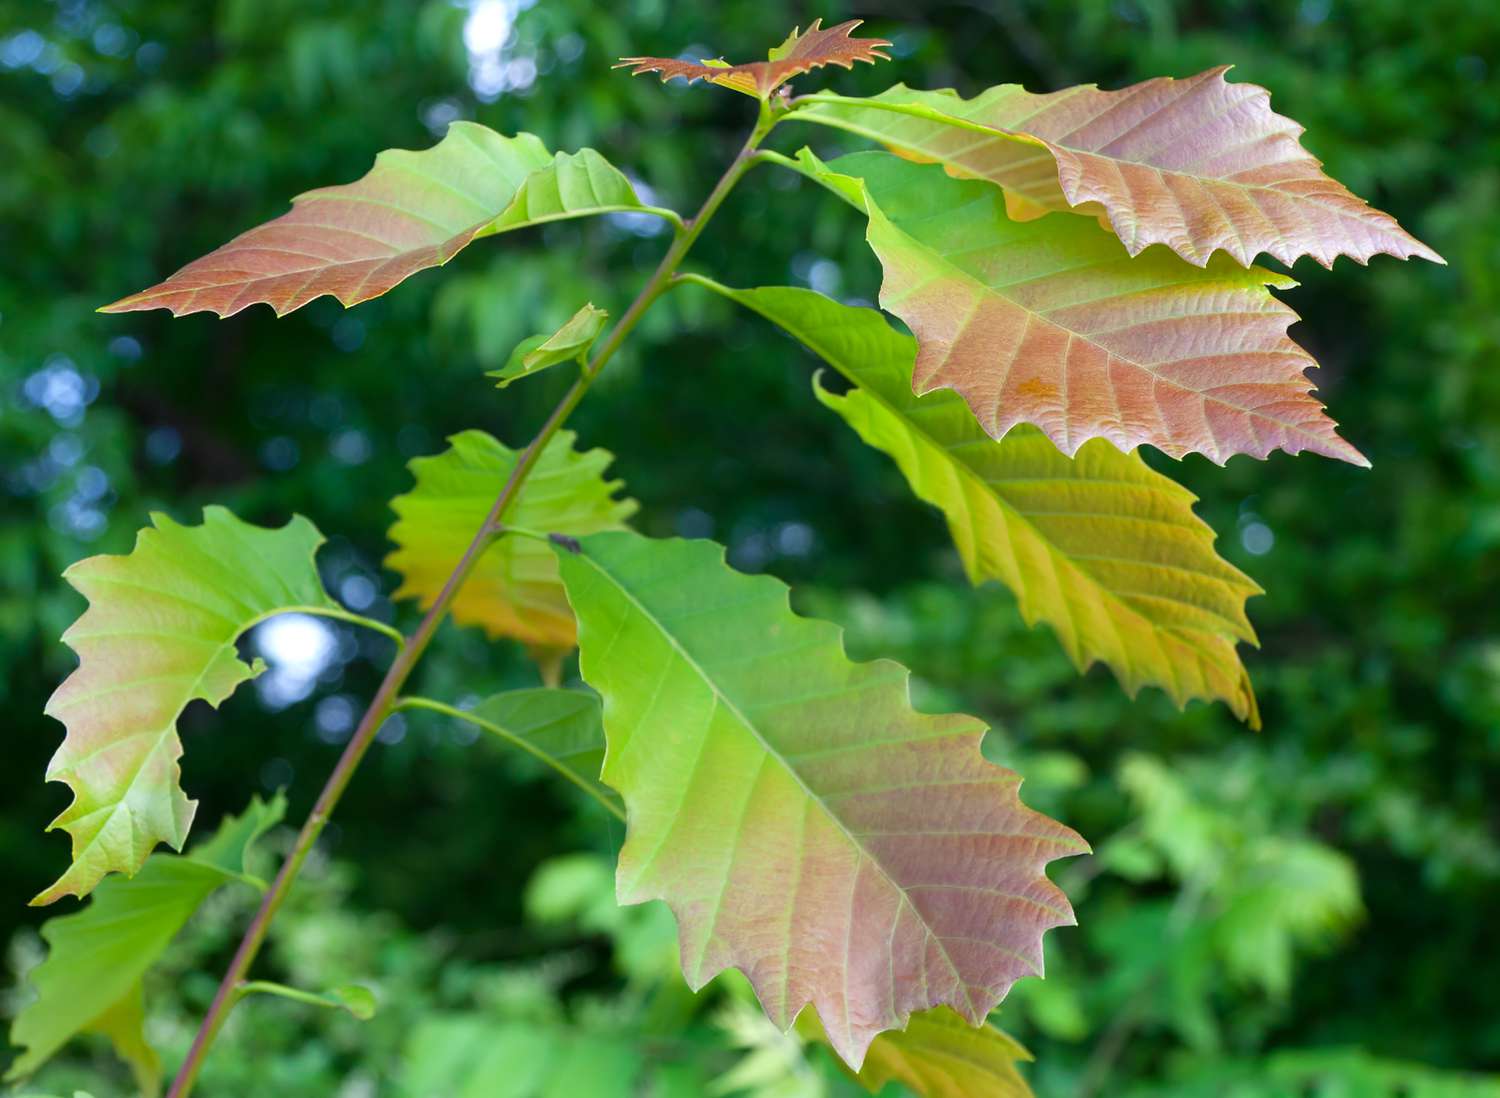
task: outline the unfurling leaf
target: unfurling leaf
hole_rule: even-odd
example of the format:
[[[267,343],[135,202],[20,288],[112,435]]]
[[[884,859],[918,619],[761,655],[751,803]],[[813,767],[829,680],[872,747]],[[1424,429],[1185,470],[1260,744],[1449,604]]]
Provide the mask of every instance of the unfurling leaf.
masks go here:
[[[102,312],[119,312],[166,308],[178,316],[205,310],[227,317],[255,303],[267,303],[281,316],[323,295],[332,294],[346,307],[382,295],[418,271],[444,264],[474,239],[544,221],[629,208],[676,217],[640,204],[627,180],[591,149],[554,158],[538,138],[526,132],[509,138],[473,122],[457,121],[439,144],[423,151],[388,150],[379,154],[372,170],[355,183],[318,189],[297,196],[289,213],[246,232],[157,285],[105,307]]]
[[[881,48],[892,45],[888,40],[876,38],[852,38],[851,33],[863,20],[851,20],[827,29],[821,29],[821,19],[814,19],[805,32],[794,31],[782,45],[771,50],[766,61],[730,65],[720,61],[690,62],[675,58],[647,57],[623,58],[614,68],[630,67],[632,75],[659,72],[663,82],[673,78],[683,78],[689,83],[701,79],[762,99],[794,76],[831,64],[852,70],[854,61],[873,62],[890,58]]]
[[[158,513],[128,556],[95,556],[74,564],[63,575],[91,604],[61,638],[77,652],[81,663],[50,698],[45,712],[63,722],[68,732],[46,775],[73,788],[74,802],[49,826],[65,828],[72,837],[72,863],[66,873],[32,903],[49,903],[65,895],[86,895],[108,872],[136,873],[158,842],[181,850],[197,806],[180,789],[178,760],[182,752],[175,721],[187,704],[199,698],[215,706],[264,668],[240,660],[235,639],[256,623],[285,611],[342,612],[321,586],[313,556],[323,539],[311,522],[299,516],[277,530],[249,525],[221,507],[207,507],[202,525],[187,528]]]
[[[582,361],[600,333],[608,316],[608,312],[595,308],[591,303],[585,305],[552,335],[533,337],[519,345],[506,366],[486,375],[498,379],[497,387],[504,388],[514,381],[529,376],[566,361]]]
[[[948,390],[915,397],[910,382],[917,349],[911,337],[895,332],[877,311],[842,305],[812,291],[794,288],[716,289],[793,334],[858,387],[840,397],[818,386],[818,397],[847,421],[865,441],[892,456],[918,496],[942,510],[972,583],[998,580],[1015,592],[1025,621],[1049,623],[1079,670],[1103,660],[1132,695],[1143,685],[1160,686],[1180,705],[1193,698],[1223,699],[1241,720],[1260,726],[1254,694],[1235,645],[1255,640],[1243,603],[1261,589],[1213,551],[1214,532],[1192,512],[1193,495],[1131,454],[1122,453],[1103,439],[1090,440],[1068,459],[1037,429],[1020,424],[996,442],[983,432],[960,397]]]
[[[388,535],[397,546],[384,563],[404,579],[395,597],[417,598],[424,609],[430,606],[485,519],[495,498],[520,456],[484,432],[470,430],[449,438],[450,449],[439,455],[414,459],[409,465],[417,483],[412,491],[391,501],[398,518]],[[572,648],[577,630],[559,579],[554,556],[549,546],[530,538],[508,535],[488,547],[452,604],[452,616],[458,623],[482,626],[492,638],[510,637],[536,648]],[[603,478],[614,456],[602,449],[575,452],[575,433],[561,430],[548,442],[505,519],[520,528],[549,533],[582,534],[621,528],[638,507],[634,500],[614,498],[622,483]]]
[[[582,537],[578,553],[558,549],[562,577],[579,622],[582,675],[602,695],[608,745],[603,777],[626,801],[629,821],[616,884],[622,903],[663,898],[678,917],[683,974],[695,989],[729,966],[745,972],[772,1021],[787,1029],[806,1004],[815,1006],[839,1055],[857,1069],[876,1034],[903,1026],[912,1012],[947,1003],[978,1025],[1019,976],[1040,972],[1042,932],[1074,921],[1067,900],[1043,873],[1048,861],[1088,849],[1076,833],[1021,804],[1016,774],[987,762],[978,751],[986,726],[970,716],[925,716],[910,707],[907,670],[889,661],[851,663],[835,626],[791,614],[786,586],[769,577],[741,575],[727,568],[722,547],[704,541],[653,541],[627,531]]]
[[[1327,175],[1299,142],[1303,127],[1271,110],[1269,92],[1253,84],[1227,83],[1225,65],[1182,80],[1158,78],[1112,92],[1088,85],[1038,95],[1015,85],[1001,85],[967,101],[952,91],[919,91],[898,85],[871,99],[809,104],[798,117],[851,130],[913,157],[942,163],[952,174],[999,183],[1017,202],[1011,213],[1062,210],[1102,214],[1132,256],[1157,242],[1166,245],[1190,262],[1203,267],[1219,248],[1247,267],[1263,252],[1289,264],[1308,254],[1327,267],[1341,254],[1363,263],[1377,253],[1443,262],[1437,254]]]
[[[1117,239],[1088,219],[1064,216],[1020,223],[1006,216],[999,191],[985,183],[952,179],[939,169],[878,152],[853,154],[825,166],[804,149],[803,170],[861,206],[869,217],[868,239],[884,268],[880,304],[906,322],[917,337],[916,392],[948,387],[960,392],[988,434],[998,439],[1018,423],[1033,423],[1070,457],[1091,438],[1105,438],[1125,452],[1147,443],[1176,458],[1196,451],[1219,463],[1239,452],[1262,458],[1273,450],[1312,451],[1360,465],[1369,464],[1336,430],[1311,392],[1305,371],[1317,365],[1285,332],[1298,316],[1265,289],[1295,286],[1293,279],[1218,256],[1200,269],[1163,250],[1131,258]]]
[[[244,814],[226,819],[212,837],[195,845],[188,855],[152,854],[134,879],[114,877],[102,883],[85,909],[45,922],[41,932],[49,947],[48,957],[30,973],[29,981],[38,997],[19,1011],[10,1031],[11,1043],[25,1048],[6,1075],[7,1081],[32,1074],[74,1036],[83,1032],[104,1032],[132,1066],[143,1094],[155,1094],[160,1068],[142,1033],[142,977],[208,895],[229,881],[248,881],[246,859],[252,843],[281,820],[286,804],[279,794],[267,804],[255,798]]]
[[[862,1068],[854,1076],[871,1094],[878,1094],[891,1082],[901,1083],[923,1098],[1032,1098],[1032,1091],[1015,1066],[1019,1062],[1033,1059],[1024,1047],[988,1022],[974,1027],[946,1006],[913,1014],[905,1029],[883,1033],[872,1043]],[[797,1030],[809,1040],[829,1040],[815,1014],[806,1010],[797,1020]]]

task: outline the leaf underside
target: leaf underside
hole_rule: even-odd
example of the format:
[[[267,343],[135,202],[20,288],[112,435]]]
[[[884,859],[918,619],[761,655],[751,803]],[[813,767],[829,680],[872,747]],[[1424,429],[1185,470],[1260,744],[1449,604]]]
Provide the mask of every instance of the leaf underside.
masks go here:
[[[529,744],[531,748],[571,775],[575,781],[593,790],[607,801],[618,802],[618,796],[600,781],[605,745],[600,702],[596,695],[580,690],[545,688],[533,688],[503,692],[479,702],[472,710],[473,716],[500,727]]]
[[[785,1030],[807,1004],[815,1007],[839,1056],[857,1069],[876,1034],[903,1026],[912,1012],[947,1003],[977,1026],[1020,976],[1040,973],[1042,932],[1074,921],[1067,900],[1043,873],[1048,861],[1088,849],[1077,834],[1020,803],[1017,776],[980,756],[985,724],[969,716],[926,716],[910,708],[907,671],[891,661],[849,662],[837,627],[792,615],[783,583],[730,571],[719,545],[614,532],[582,538],[578,552],[558,547],[562,576],[579,622],[582,676],[603,696],[608,749],[602,778],[625,798],[629,822],[616,880],[621,903],[665,899],[678,919],[683,971],[695,989],[729,966],[745,972],[772,1021]]]
[[[132,1065],[144,1092],[151,1093],[160,1068],[141,1031],[142,977],[208,895],[227,882],[243,878],[249,846],[283,817],[285,802],[279,794],[268,803],[255,799],[243,815],[226,819],[212,837],[195,845],[188,855],[153,854],[133,879],[115,877],[104,882],[84,909],[49,920],[40,931],[49,948],[48,957],[28,975],[37,997],[18,1012],[10,1032],[11,1043],[25,1048],[6,1074],[7,1081],[32,1074],[72,1037],[84,1031],[104,1032]]]
[[[821,29],[821,19],[814,19],[805,33],[796,31],[779,47],[770,51],[770,60],[731,65],[720,62],[691,62],[675,58],[651,57],[624,57],[614,68],[630,67],[632,76],[658,72],[663,82],[675,78],[683,78],[689,83],[701,79],[763,99],[792,77],[833,63],[852,70],[854,61],[873,62],[890,58],[881,48],[892,45],[889,41],[877,38],[852,38],[851,33],[863,20],[850,20],[831,28]]]
[[[804,149],[803,168],[846,198],[855,196],[869,217],[868,238],[884,269],[880,304],[906,322],[917,338],[916,392],[950,387],[962,395],[987,433],[998,439],[1018,423],[1033,423],[1070,457],[1089,439],[1105,438],[1125,452],[1149,443],[1175,459],[1196,451],[1221,464],[1237,452],[1263,458],[1273,450],[1310,451],[1363,466],[1369,462],[1341,437],[1312,394],[1306,371],[1317,363],[1285,333],[1298,316],[1266,289],[1296,285],[1291,278],[1217,257],[1200,269],[1163,250],[1131,258],[1116,238],[1089,219],[1057,216],[1021,223],[1006,216],[999,190],[983,182],[955,180],[933,165],[919,165],[885,153],[858,153],[824,167]]]
[[[1087,84],[1048,94],[1034,94],[1016,85],[1000,85],[966,101],[951,90],[921,91],[898,85],[858,106],[841,103],[811,104],[800,116],[860,133],[913,157],[941,163],[954,174],[1000,184],[1014,200],[1011,212],[1065,210],[1102,215],[1132,256],[1159,242],[1194,264],[1204,266],[1219,249],[1247,267],[1263,252],[1289,265],[1306,254],[1328,268],[1340,254],[1364,263],[1376,253],[1443,261],[1433,250],[1406,233],[1390,216],[1371,207],[1321,170],[1321,162],[1300,146],[1301,126],[1271,110],[1269,92],[1257,85],[1227,82],[1223,65],[1185,79],[1157,78],[1111,92]]]
[[[871,1045],[862,1068],[853,1077],[874,1095],[893,1082],[902,1084],[924,1098],[1033,1098],[1031,1090],[1015,1064],[1033,1059],[1026,1049],[993,1025],[972,1026],[947,1006],[913,1014],[906,1028],[880,1034]],[[813,1012],[806,1011],[796,1019],[798,1032],[806,1038],[827,1042],[828,1036]]]
[[[1261,588],[1213,552],[1214,532],[1192,512],[1192,494],[1146,465],[1136,453],[1124,454],[1102,439],[1090,440],[1068,459],[1036,428],[1018,425],[997,442],[983,433],[959,395],[945,390],[917,397],[910,386],[916,343],[894,329],[874,310],[844,306],[808,289],[720,290],[788,331],[857,386],[842,397],[817,386],[818,398],[844,418],[866,442],[892,456],[918,496],[943,511],[971,582],[997,580],[1013,590],[1027,624],[1047,621],[1080,671],[1097,660],[1105,662],[1132,696],[1143,685],[1161,686],[1180,706],[1193,698],[1220,699],[1254,728],[1260,725],[1254,694],[1236,649],[1237,642],[1256,640],[1243,606]]]
[[[515,467],[519,455],[484,432],[471,430],[450,437],[450,448],[440,455],[418,458],[409,463],[416,482],[412,491],[391,500],[397,519],[387,535],[397,546],[384,562],[403,577],[395,598],[416,598],[424,609],[430,607],[485,519],[499,490]],[[499,539],[485,551],[450,607],[455,622],[483,627],[492,638],[509,637],[539,649],[569,649],[575,644],[576,626],[558,577],[556,559],[547,545],[526,537],[512,536]],[[507,514],[507,522],[524,529],[578,535],[621,528],[638,507],[634,500],[614,498],[622,483],[604,479],[614,455],[602,449],[576,452],[574,432],[560,431],[549,441]]]
[[[340,609],[322,588],[313,557],[323,538],[309,521],[299,516],[277,530],[252,526],[217,506],[205,508],[202,526],[185,527],[158,513],[127,556],[94,556],[71,566],[63,575],[91,604],[62,638],[79,656],[80,664],[51,697],[45,711],[66,725],[66,737],[48,767],[47,778],[71,786],[75,800],[49,827],[62,827],[72,835],[72,865],[35,903],[49,903],[65,895],[86,895],[108,872],[136,873],[158,842],[181,850],[197,806],[181,791],[178,760],[182,752],[175,721],[189,702],[200,698],[215,707],[260,670],[239,659],[235,640],[255,623],[287,609]]]
[[[439,144],[423,151],[387,150],[378,155],[373,169],[355,183],[312,190],[294,198],[291,212],[244,233],[155,286],[104,307],[101,312],[121,312],[165,308],[178,316],[206,310],[226,318],[255,303],[266,303],[282,316],[327,293],[347,307],[381,295],[419,271],[444,264],[474,239],[544,221],[641,206],[627,179],[591,148],[555,157],[530,133],[508,138],[474,122],[456,121]]]

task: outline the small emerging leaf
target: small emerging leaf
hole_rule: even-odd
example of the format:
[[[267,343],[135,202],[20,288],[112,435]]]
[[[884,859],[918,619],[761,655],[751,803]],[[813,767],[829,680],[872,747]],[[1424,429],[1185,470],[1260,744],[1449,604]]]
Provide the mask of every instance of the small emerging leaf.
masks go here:
[[[367,988],[361,985],[349,984],[334,988],[330,994],[349,1014],[361,1021],[367,1021],[373,1018],[377,1012],[377,1001],[373,993]]]
[[[1131,695],[1148,683],[1166,690],[1180,706],[1192,698],[1221,699],[1253,727],[1260,726],[1255,697],[1235,643],[1255,640],[1243,604],[1260,588],[1213,551],[1214,533],[1193,513],[1191,493],[1100,438],[1084,444],[1072,459],[1064,455],[1036,428],[1019,424],[998,441],[988,438],[958,395],[947,390],[914,396],[911,381],[916,348],[911,337],[894,331],[877,311],[842,305],[810,290],[774,287],[742,290],[716,289],[781,326],[858,386],[840,397],[817,385],[817,397],[846,420],[866,442],[891,455],[918,496],[942,510],[971,582],[998,580],[1014,591],[1026,622],[1047,621],[1080,671],[1103,660]]]
[[[519,455],[484,432],[468,430],[450,438],[450,449],[439,455],[414,459],[409,465],[416,480],[414,489],[390,502],[398,517],[388,535],[397,546],[384,563],[404,579],[394,597],[418,599],[423,609],[430,606],[485,519],[494,500],[517,462]],[[510,637],[537,648],[572,648],[577,630],[558,577],[556,561],[549,546],[530,538],[507,535],[488,548],[452,604],[453,619],[461,624],[482,626],[491,637]],[[576,452],[574,432],[560,430],[547,445],[507,515],[507,521],[523,529],[576,535],[621,528],[638,507],[634,500],[614,498],[622,483],[604,479],[614,455],[602,449]]]
[[[211,892],[230,881],[247,881],[246,858],[255,841],[283,818],[286,803],[279,794],[267,803],[255,798],[244,814],[226,819],[212,837],[195,845],[188,855],[152,854],[134,878],[113,877],[101,884],[86,908],[48,921],[40,932],[50,948],[47,957],[28,977],[38,996],[18,1013],[10,1031],[11,1043],[25,1048],[5,1077],[10,1080],[32,1074],[72,1037],[87,1030],[106,1033],[132,1067],[144,1092],[153,1094],[160,1068],[142,1033],[141,978]]]
[[[891,1082],[901,1083],[923,1098],[1032,1098],[1032,1091],[1015,1066],[1032,1058],[1025,1048],[988,1022],[973,1027],[947,1006],[913,1014],[905,1029],[883,1033],[872,1043],[863,1066],[854,1076],[871,1094],[878,1094]],[[828,1041],[826,1032],[814,1012],[804,1011],[796,1022],[798,1033],[811,1040]]]
[[[486,375],[498,379],[498,388],[505,388],[514,381],[531,376],[552,366],[569,361],[584,362],[587,353],[603,329],[608,313],[594,307],[591,303],[585,305],[552,335],[531,337],[518,346],[505,367]]]
[[[814,19],[805,32],[794,31],[785,42],[771,50],[767,61],[731,65],[721,61],[689,62],[674,58],[648,57],[623,58],[614,68],[630,67],[632,76],[654,72],[660,73],[663,82],[675,78],[683,78],[689,83],[701,79],[762,99],[794,76],[831,64],[851,69],[854,61],[890,60],[882,48],[892,45],[888,40],[876,38],[864,39],[850,37],[851,33],[863,20],[850,20],[829,29],[821,29],[821,19]]]
[[[999,190],[985,183],[952,179],[941,170],[877,152],[853,154],[825,167],[803,149],[803,169],[846,198],[858,187],[856,205],[869,216],[868,239],[884,267],[880,304],[906,322],[919,342],[913,381],[918,394],[951,387],[962,395],[987,433],[999,439],[1017,423],[1033,423],[1070,457],[1091,438],[1105,438],[1126,452],[1145,442],[1176,458],[1196,451],[1219,463],[1240,452],[1262,459],[1273,450],[1314,452],[1363,466],[1369,464],[1336,430],[1312,394],[1306,372],[1317,364],[1286,332],[1298,316],[1266,289],[1295,286],[1294,280],[1261,268],[1244,269],[1225,255],[1196,268],[1164,249],[1132,258],[1116,238],[1089,219],[1069,217],[1019,223],[1006,215]]]
[[[745,972],[771,1019],[785,1030],[808,1003],[816,1007],[840,1056],[857,1069],[878,1033],[903,1026],[912,1013],[946,1002],[978,1025],[1019,976],[1040,973],[1042,933],[1074,921],[1067,900],[1043,873],[1047,862],[1088,849],[1077,834],[1020,803],[1017,775],[982,758],[983,722],[961,715],[929,716],[911,709],[908,671],[893,662],[852,663],[835,626],[793,615],[783,583],[729,570],[721,547],[707,541],[651,540],[627,531],[581,537],[578,552],[558,548],[561,573],[579,622],[582,675],[602,695],[608,749],[602,778],[624,796],[629,820],[616,882],[622,904],[663,898],[678,917],[683,974],[695,990],[729,966]]]
[[[1320,162],[1300,146],[1301,126],[1271,110],[1269,92],[1253,84],[1229,84],[1224,65],[1185,79],[1157,78],[1112,92],[1088,85],[1038,95],[1013,84],[995,87],[968,101],[951,91],[920,91],[898,85],[864,102],[812,103],[798,117],[861,133],[913,157],[942,163],[956,176],[988,180],[1005,188],[1014,218],[1065,209],[1102,215],[1132,256],[1154,243],[1165,244],[1189,262],[1203,267],[1220,248],[1247,268],[1263,251],[1288,264],[1307,254],[1328,268],[1341,253],[1363,263],[1377,253],[1443,262],[1435,252],[1322,172]]]
[[[313,556],[323,539],[311,522],[299,516],[278,530],[249,525],[222,507],[206,507],[202,526],[185,527],[158,513],[127,556],[93,556],[70,567],[63,576],[91,602],[89,608],[62,637],[79,654],[80,664],[50,698],[45,712],[66,724],[66,737],[49,765],[47,779],[66,783],[74,790],[74,802],[49,826],[66,828],[73,840],[72,865],[61,878],[32,902],[45,905],[65,895],[85,895],[109,872],[135,873],[158,842],[180,850],[197,807],[179,787],[177,717],[193,699],[216,706],[264,668],[241,661],[234,642],[248,628],[280,612],[340,610],[321,585]]]

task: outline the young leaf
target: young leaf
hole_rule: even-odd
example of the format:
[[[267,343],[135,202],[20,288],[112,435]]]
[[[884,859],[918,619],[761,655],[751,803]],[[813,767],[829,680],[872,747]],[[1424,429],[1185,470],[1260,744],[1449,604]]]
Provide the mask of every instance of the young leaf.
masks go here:
[[[11,1043],[25,1048],[5,1076],[8,1081],[32,1074],[72,1037],[87,1030],[106,1033],[135,1071],[143,1093],[155,1093],[160,1067],[142,1035],[142,977],[208,895],[230,881],[247,880],[246,858],[253,842],[281,820],[286,804],[280,793],[267,803],[254,798],[244,814],[227,818],[213,835],[186,855],[152,854],[134,878],[113,877],[102,883],[85,909],[49,920],[41,930],[50,952],[28,977],[38,996],[18,1012],[10,1032]]]
[[[450,449],[439,455],[414,459],[409,465],[416,482],[414,490],[391,501],[398,518],[388,535],[397,546],[384,563],[404,579],[395,597],[418,599],[423,609],[430,606],[486,516],[498,490],[514,468],[519,455],[483,432],[470,430],[449,438]],[[502,537],[486,551],[451,606],[454,621],[483,627],[491,637],[511,637],[536,648],[572,648],[577,631],[557,574],[555,558],[546,544],[525,537]],[[547,445],[508,514],[508,521],[524,529],[576,535],[621,528],[638,507],[634,500],[614,498],[622,482],[603,479],[614,456],[600,448],[581,453],[573,449],[575,434],[560,430]]]
[[[551,336],[530,338],[519,345],[506,366],[486,375],[498,379],[497,387],[504,388],[514,381],[534,374],[560,363],[572,360],[581,362],[603,329],[608,313],[594,307],[591,303],[585,305]]]
[[[1321,171],[1321,163],[1299,145],[1303,127],[1271,110],[1269,92],[1253,84],[1228,84],[1223,66],[1180,80],[1157,78],[1113,92],[1088,85],[1034,95],[1017,85],[1001,85],[967,101],[952,91],[920,91],[898,85],[871,99],[810,103],[798,116],[862,134],[911,156],[944,164],[954,175],[996,182],[1033,214],[1057,209],[1102,214],[1132,256],[1161,242],[1200,267],[1220,248],[1246,267],[1263,251],[1288,264],[1307,254],[1328,268],[1340,254],[1364,263],[1376,253],[1444,261],[1431,249]]]
[[[862,1068],[854,1076],[871,1094],[878,1094],[891,1082],[901,1083],[923,1098],[1032,1098],[1032,1091],[1015,1066],[1018,1061],[1030,1061],[1033,1057],[1018,1043],[987,1021],[975,1028],[946,1006],[913,1014],[905,1029],[883,1033],[872,1043]],[[828,1041],[826,1032],[814,1012],[804,1011],[797,1020],[797,1031],[810,1040]]]
[[[104,307],[104,313],[166,308],[178,316],[205,310],[227,317],[255,303],[267,303],[281,316],[323,295],[332,294],[346,307],[382,295],[416,272],[445,263],[476,238],[546,220],[628,208],[676,219],[675,213],[641,205],[628,181],[591,149],[554,158],[537,137],[527,133],[508,138],[473,122],[457,121],[438,145],[424,151],[388,150],[379,154],[373,169],[355,183],[312,190],[294,199],[291,212],[246,232],[157,285]]]
[[[868,239],[885,268],[880,303],[907,323],[919,341],[914,380],[919,394],[946,387],[960,392],[988,434],[999,439],[1016,423],[1033,422],[1069,457],[1091,438],[1105,438],[1126,452],[1145,442],[1176,458],[1196,451],[1221,464],[1237,452],[1261,458],[1277,448],[1293,453],[1308,450],[1364,466],[1369,462],[1341,438],[1311,392],[1305,372],[1317,364],[1285,332],[1298,316],[1265,289],[1295,286],[1293,279],[1217,257],[1200,269],[1163,250],[1131,258],[1117,239],[1086,218],[1053,218],[1022,223],[1006,217],[998,190],[984,183],[952,179],[936,167],[917,165],[885,153],[859,153],[823,166],[804,149],[803,169],[846,198],[855,192],[869,218]]]
[[[680,218],[674,212],[644,205],[626,176],[592,148],[583,148],[576,154],[560,153],[546,166],[526,178],[503,213],[476,234],[477,238],[531,225],[583,216],[619,212],[650,212],[680,225]]]
[[[769,577],[740,575],[726,567],[723,548],[706,541],[654,541],[626,531],[582,537],[576,549],[557,547],[568,596],[579,618],[582,676],[602,694],[608,745],[603,779],[624,796],[629,820],[616,883],[622,903],[664,899],[678,918],[683,972],[694,989],[728,966],[745,972],[772,1020],[785,1030],[806,1004],[815,1005],[840,1056],[857,1069],[878,1032],[902,1027],[912,1012],[946,1002],[978,1025],[1019,976],[1040,972],[1042,932],[1074,921],[1067,900],[1042,872],[1048,861],[1088,849],[1076,833],[1021,804],[1016,774],[985,761],[978,749],[986,727],[971,716],[926,716],[910,708],[907,670],[887,660],[861,664],[847,660],[837,627],[791,614],[785,585]]]
[[[614,68],[630,67],[632,76],[654,72],[660,73],[663,82],[673,78],[683,78],[689,83],[701,79],[762,99],[794,76],[831,64],[852,70],[854,61],[873,62],[890,58],[881,48],[891,46],[889,40],[852,38],[851,33],[863,20],[851,20],[827,29],[821,29],[821,19],[814,19],[805,33],[794,30],[785,42],[768,52],[768,61],[729,65],[721,61],[690,62],[675,58],[647,57],[623,58]]]
[[[1261,588],[1213,552],[1214,532],[1192,512],[1193,495],[1146,465],[1136,453],[1123,453],[1100,438],[1084,444],[1070,460],[1038,430],[1020,424],[996,442],[982,431],[960,397],[948,390],[915,397],[911,384],[916,342],[896,331],[876,311],[842,305],[812,291],[795,288],[732,290],[715,284],[716,289],[784,328],[859,387],[840,397],[817,385],[818,398],[843,417],[864,439],[894,459],[918,496],[942,510],[972,583],[996,579],[1014,591],[1026,622],[1048,621],[1080,671],[1099,659],[1108,665],[1131,695],[1143,685],[1160,686],[1180,705],[1192,698],[1221,699],[1254,728],[1260,725],[1254,694],[1235,647],[1238,640],[1255,641],[1243,604]]]
[[[75,800],[48,828],[64,827],[72,835],[72,864],[64,875],[32,903],[47,904],[65,895],[85,896],[108,872],[135,873],[159,841],[181,850],[197,806],[180,789],[178,760],[183,749],[174,724],[187,703],[199,698],[216,707],[244,682],[260,674],[263,664],[246,665],[237,654],[235,640],[250,627],[281,612],[342,613],[322,588],[313,558],[323,536],[300,515],[278,530],[252,526],[217,506],[205,508],[203,525],[187,528],[158,513],[127,556],[94,556],[71,566],[63,575],[91,604],[62,638],[78,655],[81,663],[50,698],[45,712],[66,724],[66,737],[49,765],[47,779],[69,784]]]

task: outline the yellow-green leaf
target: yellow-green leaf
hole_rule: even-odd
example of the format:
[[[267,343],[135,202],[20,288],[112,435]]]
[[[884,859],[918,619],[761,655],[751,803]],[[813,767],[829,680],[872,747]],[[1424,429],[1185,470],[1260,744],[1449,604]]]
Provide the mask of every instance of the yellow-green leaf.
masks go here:
[[[506,366],[486,375],[498,379],[497,388],[504,388],[514,381],[535,374],[552,366],[569,361],[583,361],[584,357],[603,329],[608,313],[589,304],[584,305],[563,325],[549,336],[532,337],[519,345]]]
[[[817,385],[818,398],[844,418],[866,442],[892,456],[918,496],[942,510],[971,582],[998,580],[1014,591],[1027,624],[1046,621],[1081,671],[1098,659],[1108,665],[1131,695],[1144,685],[1160,686],[1180,705],[1193,698],[1220,699],[1253,727],[1260,725],[1255,697],[1235,645],[1256,639],[1243,604],[1261,588],[1214,552],[1214,533],[1192,510],[1192,493],[1147,466],[1137,453],[1122,453],[1104,440],[1092,440],[1069,459],[1036,428],[1018,425],[998,441],[987,437],[957,394],[944,390],[917,397],[911,389],[916,342],[895,330],[874,310],[844,306],[812,291],[795,288],[736,290],[710,283],[719,292],[764,316],[792,334],[858,387],[841,396]]]
[[[343,613],[322,588],[313,557],[323,539],[311,522],[299,516],[277,530],[249,525],[221,507],[207,507],[200,527],[181,526],[162,514],[153,515],[154,526],[142,530],[129,556],[93,556],[70,567],[63,576],[90,601],[89,608],[62,637],[79,655],[80,664],[51,697],[45,711],[66,725],[66,737],[48,767],[47,778],[71,786],[75,800],[50,826],[65,828],[72,836],[72,865],[35,903],[49,903],[65,895],[85,895],[109,872],[135,873],[158,842],[181,850],[196,807],[179,786],[177,716],[197,698],[216,706],[263,668],[240,660],[235,640],[251,626],[281,612]]]
[[[397,547],[386,559],[386,565],[403,577],[395,597],[417,599],[424,608],[431,605],[485,519],[496,496],[517,463],[519,454],[483,432],[470,430],[450,437],[450,449],[439,455],[414,459],[409,465],[416,482],[413,490],[391,501],[398,518],[388,534]],[[513,536],[499,539],[486,550],[451,606],[455,622],[483,627],[491,637],[509,637],[539,648],[572,648],[577,630],[558,577],[555,557],[547,546],[532,539]],[[601,448],[577,453],[572,431],[560,431],[549,441],[507,515],[507,522],[524,529],[575,536],[622,527],[638,506],[633,500],[614,498],[623,483],[604,478],[614,456]]]

